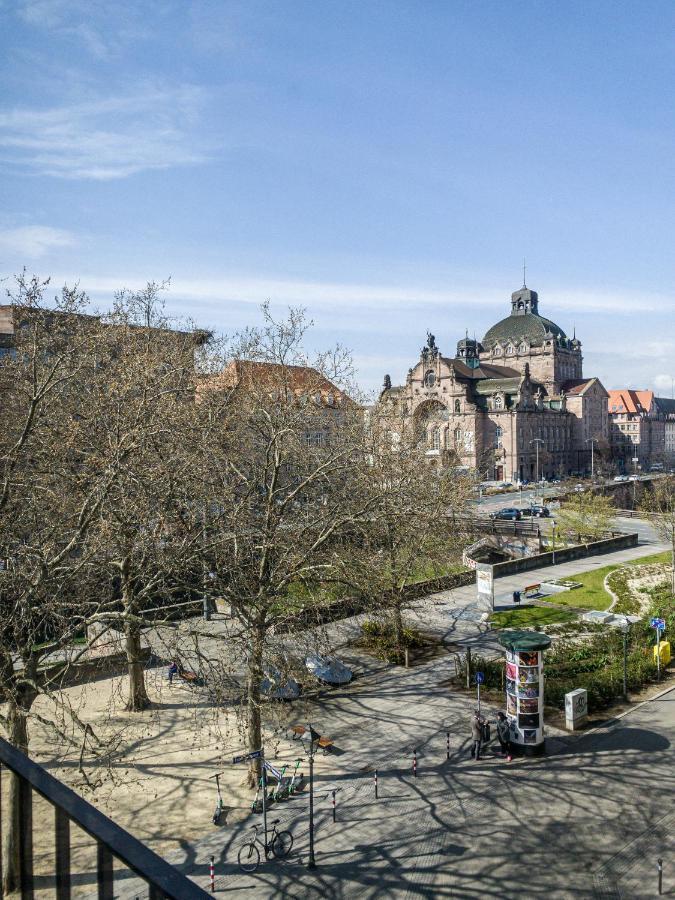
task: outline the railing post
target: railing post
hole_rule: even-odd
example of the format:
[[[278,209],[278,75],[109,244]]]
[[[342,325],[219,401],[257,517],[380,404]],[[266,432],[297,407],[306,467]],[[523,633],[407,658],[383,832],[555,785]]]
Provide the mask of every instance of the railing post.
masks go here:
[[[113,858],[109,848],[100,841],[97,844],[97,872],[98,900],[113,900]]]
[[[32,788],[28,781],[15,773],[18,783],[19,850],[20,881],[22,900],[33,900],[34,895],[33,882],[33,852],[32,829]]]
[[[71,896],[70,842],[70,820],[66,813],[58,807],[54,807],[55,813],[55,858],[56,896],[57,900],[70,900]]]

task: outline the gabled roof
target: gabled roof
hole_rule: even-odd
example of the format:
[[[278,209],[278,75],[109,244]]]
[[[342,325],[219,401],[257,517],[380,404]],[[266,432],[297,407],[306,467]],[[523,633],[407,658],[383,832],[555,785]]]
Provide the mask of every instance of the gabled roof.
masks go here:
[[[608,407],[609,413],[647,414],[651,411],[654,401],[654,391],[626,389],[608,391]]]
[[[345,402],[351,404],[355,402],[316,369],[312,367],[235,359],[228,364],[220,374],[206,377],[202,384],[217,388],[240,388],[248,390],[254,387],[261,387],[264,391],[277,392],[289,392],[298,398],[314,399],[323,406],[338,406]]]
[[[577,379],[569,380],[562,385],[562,392],[569,396],[582,396],[591,385],[595,383],[599,384],[603,390],[608,396],[608,393],[597,377],[594,377],[586,379]]]

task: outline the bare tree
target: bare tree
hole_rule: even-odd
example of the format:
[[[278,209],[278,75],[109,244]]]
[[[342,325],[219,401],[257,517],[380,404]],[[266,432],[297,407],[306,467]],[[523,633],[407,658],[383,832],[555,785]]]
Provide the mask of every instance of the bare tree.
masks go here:
[[[301,310],[291,310],[288,318],[276,322],[265,306],[263,327],[247,331],[232,343],[231,360],[219,377],[204,382],[198,406],[202,422],[204,507],[208,512],[206,553],[213,575],[207,587],[213,596],[223,598],[241,628],[245,643],[247,737],[250,750],[259,749],[262,740],[260,686],[273,631],[296,614],[298,607],[320,602],[323,584],[342,578],[346,554],[345,545],[355,522],[366,516],[371,502],[352,491],[355,460],[363,451],[362,411],[339,387],[343,376],[350,368],[349,356],[339,349],[309,361],[302,346],[308,324]],[[256,760],[249,774],[252,784],[258,779],[261,765]]]
[[[6,711],[1,720],[10,742],[27,753],[29,740],[28,721],[36,696],[57,691],[71,657],[73,640],[84,633],[91,602],[81,589],[89,577],[96,553],[91,537],[94,524],[115,481],[123,455],[113,456],[96,444],[82,395],[82,386],[88,382],[95,368],[101,334],[98,320],[81,314],[86,298],[76,289],[64,289],[49,307],[44,301],[48,282],[20,275],[8,311],[14,333],[0,364],[0,382],[5,413],[0,418],[0,587],[0,684]],[[15,888],[18,876],[18,787],[12,778],[9,796],[9,823],[5,840],[4,890]]]
[[[669,476],[652,481],[651,486],[645,493],[640,508],[650,520],[659,536],[670,545],[671,553],[671,593],[675,596],[675,477]]]
[[[556,517],[558,525],[563,532],[569,532],[576,536],[578,540],[597,540],[607,535],[610,530],[615,511],[609,498],[592,490],[570,494]]]
[[[357,491],[372,513],[361,522],[351,559],[350,577],[359,590],[381,609],[391,622],[396,652],[401,655],[405,643],[403,613],[411,601],[411,584],[448,573],[458,560],[471,524],[463,514],[472,485],[472,478],[455,467],[439,467],[435,457],[428,457],[428,448],[404,421],[393,419],[387,412],[376,409],[371,417],[366,455],[362,458]]]
[[[192,459],[189,450],[194,421],[195,385],[195,352],[205,336],[189,327],[177,331],[166,317],[159,295],[164,286],[150,282],[142,292],[118,292],[112,313],[106,317],[105,348],[99,360],[98,376],[88,395],[91,411],[103,424],[102,439],[120,461],[115,482],[100,507],[97,525],[100,570],[106,574],[111,595],[108,608],[98,614],[97,620],[117,625],[123,630],[129,677],[128,710],[139,711],[150,705],[144,681],[142,629],[150,621],[160,618],[199,588],[201,581],[201,519],[191,494]]]

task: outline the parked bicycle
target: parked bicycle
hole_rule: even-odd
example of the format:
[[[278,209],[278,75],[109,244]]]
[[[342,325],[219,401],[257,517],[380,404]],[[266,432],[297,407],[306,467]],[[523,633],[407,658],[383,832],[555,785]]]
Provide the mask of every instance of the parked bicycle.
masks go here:
[[[270,853],[279,859],[287,857],[291,850],[293,843],[293,837],[288,830],[278,831],[276,827],[280,820],[278,819],[272,822],[273,829],[270,839],[266,844],[259,838],[258,831],[262,826],[258,825],[251,826],[254,833],[251,841],[242,845],[238,853],[238,866],[246,873],[253,873],[260,864],[261,855],[257,845],[262,847],[266,858]]]

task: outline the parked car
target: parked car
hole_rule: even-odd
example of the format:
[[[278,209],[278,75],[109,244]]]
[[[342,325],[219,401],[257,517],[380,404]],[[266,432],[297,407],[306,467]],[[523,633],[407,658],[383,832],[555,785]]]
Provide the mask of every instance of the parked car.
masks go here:
[[[623,475],[618,475],[613,478],[614,483],[615,482],[626,482],[630,480],[629,475],[625,475],[621,474]]]
[[[574,491],[580,493],[585,491],[585,486],[582,484],[576,484],[574,488]]]
[[[494,520],[521,520],[522,514],[520,510],[516,508],[504,508],[492,514],[489,517]]]
[[[547,506],[541,505],[532,505],[531,508],[531,515],[535,517],[550,517],[550,511]]]

